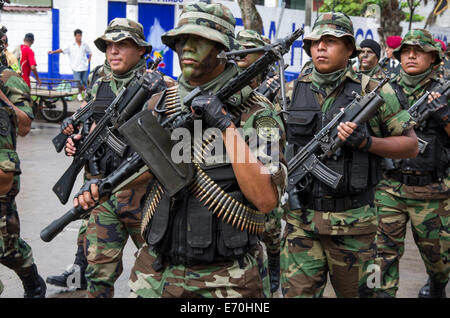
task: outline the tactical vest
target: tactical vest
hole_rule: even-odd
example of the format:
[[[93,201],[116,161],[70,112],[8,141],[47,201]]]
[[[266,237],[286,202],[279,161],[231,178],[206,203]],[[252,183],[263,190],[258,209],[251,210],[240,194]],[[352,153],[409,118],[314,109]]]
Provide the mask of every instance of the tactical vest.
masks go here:
[[[424,152],[419,154],[414,158],[402,159],[393,161],[395,169],[387,172],[388,176],[406,185],[415,186],[425,186],[432,183],[440,182],[446,177],[450,162],[449,158],[450,154],[450,139],[446,133],[431,116],[415,129],[416,135],[428,143]],[[408,107],[409,104],[408,99],[400,85],[394,81],[391,84],[403,107]],[[427,90],[431,92],[437,83],[433,81],[427,85]],[[421,96],[416,96],[417,100]]]
[[[109,82],[105,81],[101,81],[96,95],[93,104],[93,118],[96,123],[104,116],[106,110],[112,102],[116,97],[110,86]]]
[[[109,147],[105,144],[103,144],[94,155],[92,162],[95,162],[97,166],[96,167],[98,173],[104,176],[107,176],[117,168],[126,156],[128,150],[122,158],[117,154]],[[110,82],[102,81],[99,86],[95,99],[92,106],[93,108],[93,118],[95,122],[99,122],[104,115],[106,110],[112,102],[116,97],[109,84]],[[89,171],[93,174],[97,174],[95,171]],[[90,170],[94,170],[91,165]]]
[[[240,259],[249,251],[256,247],[259,240],[258,234],[251,234],[249,230],[243,230],[230,222],[231,217],[230,211],[220,210],[229,202],[231,198],[235,200],[234,211],[239,210],[237,202],[243,203],[240,207],[251,206],[241,191],[230,163],[224,163],[209,165],[198,163],[200,167],[209,178],[221,188],[226,195],[219,195],[220,189],[213,190],[209,193],[202,192],[203,197],[208,199],[206,203],[195,196],[191,187],[184,188],[176,196],[172,197],[157,188],[157,180],[150,184],[147,198],[149,203],[153,208],[150,222],[146,221],[149,217],[144,206],[143,225],[142,231],[144,238],[151,248],[157,252],[159,259],[153,264],[154,270],[160,270],[162,260],[174,264],[181,264],[191,266],[200,263],[209,263]],[[166,115],[160,113],[162,122]],[[230,217],[226,222],[225,217]]]
[[[303,209],[311,209],[319,211],[333,211],[338,212],[356,208],[366,205],[373,206],[374,192],[375,185],[382,179],[379,156],[354,150],[344,145],[338,151],[335,156],[324,161],[326,166],[343,176],[336,190],[313,177],[306,191],[297,195]],[[297,80],[294,87],[293,99],[288,110],[287,141],[294,149],[294,154],[311,140],[333,117],[342,108],[348,105],[354,98],[352,94],[353,90],[360,95],[362,90],[361,84],[346,80],[343,85],[339,86],[340,92],[335,100],[326,113],[322,112],[314,92],[310,87],[310,84]],[[371,131],[370,126],[366,122],[367,128]]]

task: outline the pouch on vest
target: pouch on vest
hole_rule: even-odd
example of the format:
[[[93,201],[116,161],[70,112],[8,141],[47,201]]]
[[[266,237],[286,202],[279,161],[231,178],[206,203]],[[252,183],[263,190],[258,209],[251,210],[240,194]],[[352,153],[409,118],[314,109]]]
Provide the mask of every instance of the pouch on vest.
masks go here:
[[[215,248],[216,243],[213,239],[213,231],[216,231],[214,222],[216,218],[207,208],[203,206],[197,198],[190,196],[188,199],[187,211],[186,238],[187,243],[186,246],[186,254],[187,258],[195,261],[206,262],[211,262],[214,260]]]
[[[234,258],[242,256],[247,252],[248,248],[249,234],[245,231],[241,231],[234,226],[221,220],[217,220],[219,224],[217,244],[218,250],[219,255],[229,258],[229,257]],[[227,193],[232,197],[238,201],[243,203],[244,198],[242,193],[238,191]]]
[[[299,111],[295,110],[290,110],[287,121],[289,128],[287,131],[287,137],[290,144],[296,145],[295,152],[309,142],[317,130],[317,126],[320,121],[318,118],[318,114],[317,110],[310,110],[312,111],[305,110]]]
[[[171,198],[167,194],[163,193],[157,209],[156,210],[153,216],[150,224],[147,228],[144,233],[144,238],[146,238],[146,242],[151,246],[158,244],[162,239],[165,235],[167,231],[170,217],[170,206]]]
[[[95,122],[99,122],[100,120],[105,114],[106,109],[107,109],[116,97],[111,88],[108,82],[101,82],[98,89],[95,99],[92,105],[93,113],[93,118]]]

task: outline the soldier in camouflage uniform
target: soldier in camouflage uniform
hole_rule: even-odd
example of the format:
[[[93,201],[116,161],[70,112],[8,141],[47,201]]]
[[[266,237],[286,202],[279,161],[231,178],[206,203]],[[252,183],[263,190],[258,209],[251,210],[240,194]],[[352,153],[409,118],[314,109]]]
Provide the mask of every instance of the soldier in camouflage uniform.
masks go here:
[[[360,44],[358,48],[359,69],[358,71],[374,79],[380,80],[385,79],[386,75],[381,67],[379,63],[381,48],[377,42],[373,40],[369,39],[364,39]]]
[[[77,250],[75,255],[74,266],[73,266],[59,275],[52,275],[47,277],[46,281],[47,283],[61,287],[71,287],[67,285],[68,279],[72,274],[73,276],[77,270],[80,276],[80,285],[77,289],[85,290],[87,288],[87,284],[85,276],[85,271],[88,264],[84,249],[85,239],[88,226],[89,214],[85,214],[82,220],[77,238]],[[86,90],[85,99],[79,107],[83,107],[93,98],[92,93],[92,89],[93,85],[99,78],[104,77],[111,71],[108,61],[106,59],[103,65],[99,65],[93,69],[89,75]],[[61,132],[69,136],[71,136],[75,131],[73,125],[73,121],[71,117],[67,117],[61,124]],[[83,132],[88,131],[92,118],[88,118],[83,125]],[[91,177],[87,169],[85,168],[84,181],[90,180]]]
[[[283,211],[282,207],[279,207],[266,215],[265,229],[262,236],[262,241],[266,245],[271,291],[273,293],[279,288],[280,274],[280,268],[279,264],[280,254],[281,232],[281,218]],[[270,43],[269,39],[265,40],[260,34],[252,30],[243,30],[237,33],[236,39],[240,45],[246,49],[262,47],[263,46]],[[237,62],[238,66],[243,69],[248,67],[264,54],[264,52],[258,52],[249,54]],[[256,88],[260,86],[265,78],[264,74],[260,74],[250,85],[252,88]],[[268,40],[269,43],[265,42]]]
[[[393,161],[393,167],[386,172],[387,178],[379,184],[376,194],[376,201],[378,208],[379,225],[377,235],[378,255],[382,272],[382,280],[378,295],[388,297],[395,297],[399,282],[399,261],[404,251],[404,243],[407,223],[410,219],[414,239],[418,247],[430,279],[428,290],[421,291],[419,297],[445,297],[445,287],[449,279],[450,265],[448,261],[450,250],[449,222],[450,216],[450,181],[448,173],[450,162],[450,127],[448,102],[445,96],[439,97],[433,92],[433,87],[440,81],[438,71],[435,67],[441,60],[438,49],[434,45],[432,36],[427,30],[416,29],[408,32],[403,39],[400,47],[394,51],[395,57],[401,61],[402,69],[399,75],[391,81],[392,85],[405,108],[411,107],[426,91],[432,92],[431,96],[436,97],[436,102],[442,107],[423,123],[418,123],[416,130],[418,137],[428,142],[425,151],[413,159]]]
[[[114,283],[120,275],[123,269],[122,259],[123,251],[129,235],[138,249],[144,242],[140,233],[141,213],[140,202],[145,193],[146,185],[142,185],[120,191],[111,196],[108,200],[95,207],[90,214],[89,222],[86,234],[85,251],[88,262],[85,275],[87,280],[87,297],[114,297]],[[151,47],[145,40],[142,25],[129,19],[117,18],[109,23],[104,35],[93,41],[99,50],[105,53],[112,72],[107,72],[94,83],[91,93],[94,99],[94,122],[99,121],[107,108],[121,88],[133,85],[137,73],[146,74],[146,64],[143,56],[151,51]],[[111,152],[107,152],[99,161],[100,170],[104,170],[100,176],[88,176],[88,180],[105,176],[116,169],[122,160]],[[84,209],[95,206],[95,202],[84,199],[87,192],[77,194],[74,200],[74,206],[80,204]],[[70,155],[74,155],[76,148],[71,138],[70,143],[66,149]]]
[[[0,193],[0,263],[15,271],[21,280],[25,290],[24,297],[29,298],[40,298],[45,297],[46,287],[45,282],[38,274],[36,265],[33,260],[31,247],[20,237],[20,225],[15,198],[19,192],[20,186],[20,165],[18,156],[15,150],[17,134],[24,137],[31,130],[31,122],[34,117],[30,103],[29,88],[20,76],[8,67],[0,65],[1,104],[0,109],[0,174],[8,174],[12,182],[9,186],[8,191]],[[6,186],[8,182],[1,180],[0,184]]]
[[[229,157],[231,163],[208,163],[204,156],[194,156],[195,177],[192,186],[183,189],[173,197],[163,193],[162,197],[154,196],[154,189],[161,189],[158,180],[154,179],[146,202],[156,203],[145,209],[143,231],[146,242],[138,253],[129,283],[132,293],[131,297],[259,297],[268,296],[268,286],[263,286],[261,274],[262,264],[261,247],[257,233],[264,231],[264,215],[276,207],[284,190],[286,179],[286,167],[282,158],[284,143],[283,123],[268,100],[253,93],[251,87],[247,86],[222,103],[213,95],[202,95],[193,99],[192,105],[202,105],[204,113],[202,124],[217,132],[220,145],[225,144],[224,154]],[[169,116],[170,101],[176,100],[182,111],[189,111],[182,102],[187,94],[198,86],[213,94],[238,74],[239,68],[233,63],[221,63],[217,56],[222,50],[228,51],[240,48],[234,36],[235,20],[230,10],[221,4],[209,4],[198,2],[184,6],[177,27],[165,33],[161,41],[177,52],[182,73],[178,80],[178,85],[165,93],[169,95],[164,103],[167,112],[158,116]],[[236,127],[243,128],[243,137],[236,135],[237,146],[225,137],[236,132]],[[243,163],[237,163],[237,153],[233,150],[235,146],[247,157]],[[209,180],[207,184],[200,182],[200,175]],[[257,159],[253,162],[247,162],[250,157]]]
[[[414,156],[417,152],[417,142],[408,113],[402,109],[391,87],[385,84],[378,93],[386,101],[369,122],[359,126],[350,122],[340,123],[337,128],[339,138],[346,142],[336,155],[324,161],[325,166],[344,175],[336,190],[331,188],[313,177],[305,190],[290,191],[285,219],[287,223],[282,240],[281,262],[282,276],[281,280],[282,292],[285,297],[322,297],[329,273],[337,297],[372,297],[372,291],[367,281],[376,255],[375,236],[377,224],[376,209],[373,200],[375,186],[381,178],[379,163],[380,156]],[[356,50],[352,23],[349,17],[342,13],[324,13],[318,17],[310,34],[304,38],[304,48],[307,54],[312,57],[313,65],[312,72],[296,80],[288,111],[287,128],[288,153],[296,153],[339,111],[353,100],[352,90],[364,94],[373,89],[377,82],[364,75],[357,75],[348,60],[356,56]]]
[[[16,152],[17,122],[16,111],[10,106],[1,101],[0,110],[0,263],[5,266],[15,271],[21,280],[24,287],[24,298],[41,298],[45,297],[46,287],[44,280],[39,276],[36,265],[33,259],[31,247],[20,237],[20,224],[15,199],[19,191],[20,162]]]

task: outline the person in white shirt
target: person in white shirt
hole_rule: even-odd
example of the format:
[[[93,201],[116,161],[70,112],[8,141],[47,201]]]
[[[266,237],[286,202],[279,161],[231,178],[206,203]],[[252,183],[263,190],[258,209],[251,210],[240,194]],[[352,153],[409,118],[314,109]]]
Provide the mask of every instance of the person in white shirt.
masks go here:
[[[75,42],[70,45],[66,48],[64,50],[60,48],[56,50],[50,51],[49,50],[48,54],[57,54],[61,53],[69,55],[70,65],[72,69],[73,73],[74,79],[80,81],[78,99],[79,101],[83,100],[81,92],[86,88],[87,84],[88,74],[88,69],[90,61],[92,56],[92,52],[88,45],[84,42],[82,42],[82,32],[79,28],[74,31]]]

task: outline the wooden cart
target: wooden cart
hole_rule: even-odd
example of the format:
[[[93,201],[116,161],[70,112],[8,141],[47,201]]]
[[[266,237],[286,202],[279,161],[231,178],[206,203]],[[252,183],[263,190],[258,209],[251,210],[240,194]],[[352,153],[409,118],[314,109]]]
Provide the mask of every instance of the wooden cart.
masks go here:
[[[41,78],[41,85],[38,86],[36,82],[32,82],[30,91],[33,102],[33,110],[35,114],[39,113],[43,118],[49,122],[59,122],[67,116],[67,97],[78,94],[78,87],[81,81],[75,80],[45,78]]]

